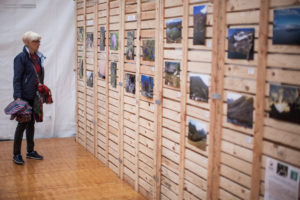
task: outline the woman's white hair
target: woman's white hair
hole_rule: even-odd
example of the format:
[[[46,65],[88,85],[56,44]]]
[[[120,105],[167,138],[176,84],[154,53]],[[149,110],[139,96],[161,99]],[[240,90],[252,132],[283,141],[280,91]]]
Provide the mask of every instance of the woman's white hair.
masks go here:
[[[35,40],[41,40],[41,36],[37,33],[35,32],[29,31],[24,33],[22,38],[23,42],[25,45],[29,43],[30,42],[31,42]]]

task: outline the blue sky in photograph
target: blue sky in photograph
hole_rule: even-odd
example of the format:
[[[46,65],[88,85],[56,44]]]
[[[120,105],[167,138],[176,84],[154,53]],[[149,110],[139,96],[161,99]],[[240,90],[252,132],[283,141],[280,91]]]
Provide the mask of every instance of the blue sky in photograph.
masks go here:
[[[298,26],[296,27],[300,28],[300,8],[288,8],[290,9],[286,9],[274,10],[274,25],[282,28],[285,27],[294,26],[292,27]]]
[[[207,6],[205,5],[201,5],[199,6],[195,6],[193,9],[193,13],[194,15],[200,12],[204,14],[207,12]]]

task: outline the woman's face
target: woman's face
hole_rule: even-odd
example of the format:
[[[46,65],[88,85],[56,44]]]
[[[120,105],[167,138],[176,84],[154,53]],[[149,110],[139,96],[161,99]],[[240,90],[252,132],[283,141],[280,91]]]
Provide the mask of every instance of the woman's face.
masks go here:
[[[33,53],[37,51],[38,51],[40,44],[40,40],[34,40],[30,42],[27,44],[27,46],[29,49],[31,53]]]

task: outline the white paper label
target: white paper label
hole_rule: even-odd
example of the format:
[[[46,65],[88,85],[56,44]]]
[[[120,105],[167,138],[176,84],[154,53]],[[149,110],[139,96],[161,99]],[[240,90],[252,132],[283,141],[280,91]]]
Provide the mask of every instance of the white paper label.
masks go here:
[[[207,41],[206,47],[207,46],[209,48],[213,47],[212,46],[212,42],[211,41]]]
[[[248,73],[249,75],[253,75],[255,73],[255,69],[253,68],[248,68]]]
[[[153,66],[152,69],[153,73],[155,70]]]
[[[128,21],[132,21],[135,20],[135,15],[129,15],[127,19]]]
[[[87,20],[87,25],[93,25],[93,20],[89,20],[88,22]]]
[[[181,95],[181,93],[179,92],[177,92],[177,97],[180,97]]]
[[[207,118],[209,118],[209,112],[205,112],[206,119]]]
[[[246,139],[247,142],[250,143],[252,142],[252,138],[249,136],[247,136]]]
[[[151,105],[151,110],[154,111],[154,104]]]

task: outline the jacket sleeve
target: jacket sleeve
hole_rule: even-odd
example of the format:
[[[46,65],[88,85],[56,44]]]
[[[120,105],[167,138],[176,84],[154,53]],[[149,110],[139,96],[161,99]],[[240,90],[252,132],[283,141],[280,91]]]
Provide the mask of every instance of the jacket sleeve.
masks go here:
[[[22,61],[22,57],[19,55],[15,57],[14,62],[14,74],[13,83],[14,93],[13,95],[15,99],[17,98],[21,98],[22,96],[22,82],[24,71],[24,65]]]

